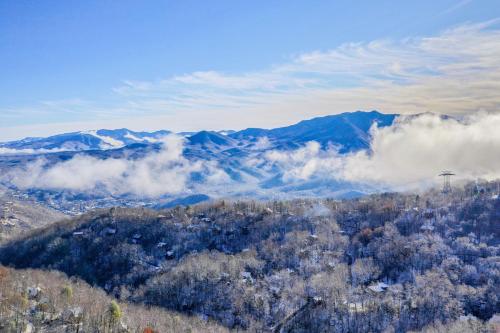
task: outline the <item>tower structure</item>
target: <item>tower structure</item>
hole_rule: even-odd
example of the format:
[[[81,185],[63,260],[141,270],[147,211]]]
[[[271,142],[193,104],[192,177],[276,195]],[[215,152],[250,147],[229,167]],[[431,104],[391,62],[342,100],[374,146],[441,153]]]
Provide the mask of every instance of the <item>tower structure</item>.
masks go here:
[[[451,171],[447,170],[443,170],[439,176],[443,177],[443,184],[442,193],[450,193],[451,191],[451,186],[450,177],[456,175]]]

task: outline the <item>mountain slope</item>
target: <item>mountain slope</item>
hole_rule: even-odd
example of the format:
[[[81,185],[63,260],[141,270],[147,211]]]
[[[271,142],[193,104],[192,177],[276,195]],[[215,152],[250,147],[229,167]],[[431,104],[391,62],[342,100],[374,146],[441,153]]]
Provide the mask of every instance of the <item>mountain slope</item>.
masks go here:
[[[398,115],[394,114],[385,114],[375,111],[367,112],[358,111],[350,113],[345,113],[306,120],[290,126],[268,130],[255,128],[248,129],[228,135],[233,138],[250,140],[264,136],[272,140],[277,144],[288,146],[295,144],[303,144],[309,141],[317,141],[324,147],[330,144],[340,145],[340,153],[362,149],[367,149],[369,146],[370,136],[369,131],[372,125],[376,123],[379,127],[390,126]]]
[[[216,132],[208,131],[201,131],[188,137],[188,142],[193,145],[202,145],[207,146],[211,145],[224,146],[231,146],[235,145],[235,140],[225,135]]]
[[[227,329],[214,323],[205,321],[201,318],[190,317],[158,308],[130,304],[118,301],[105,293],[102,289],[93,287],[78,279],[68,277],[60,272],[35,270],[17,270],[0,266],[0,284],[2,296],[0,300],[0,332],[6,333],[23,332],[45,332],[58,333],[81,332],[148,333],[183,332],[197,332],[201,333],[212,332],[231,332]]]
[[[207,131],[184,133],[182,148],[172,152],[179,155],[175,163],[168,162],[169,156],[164,154],[165,145],[158,139],[170,132],[135,132],[125,129],[70,133],[46,138],[32,138],[4,144],[9,147],[17,147],[21,149],[45,149],[22,154],[0,154],[0,173],[8,176],[0,178],[0,182],[9,186],[12,179],[22,186],[20,179],[30,179],[24,169],[32,167],[37,181],[19,190],[30,195],[48,206],[69,214],[86,211],[91,208],[130,205],[138,205],[151,207],[191,202],[183,198],[197,198],[195,202],[205,198],[227,197],[269,199],[278,196],[285,198],[296,198],[304,196],[342,198],[359,196],[383,189],[361,184],[333,179],[320,171],[305,177],[301,176],[307,162],[291,150],[305,146],[308,141],[316,141],[324,148],[334,144],[342,154],[369,147],[371,125],[389,126],[397,115],[386,115],[375,111],[369,112],[358,111],[306,120],[290,126],[268,130],[264,129],[247,129],[236,133]],[[137,179],[141,183],[141,177],[148,176],[155,182],[162,180],[165,184],[165,194],[160,198],[141,197],[135,192],[127,192],[128,187],[111,189],[109,181],[97,182],[92,191],[65,187],[63,182],[48,182],[43,171],[61,166],[63,171],[72,168],[69,174],[91,171],[95,174],[90,181],[101,178],[101,171],[88,168],[83,172],[79,166],[84,162],[97,167],[107,166],[109,177],[126,182],[130,179]],[[163,175],[167,167],[179,170],[185,179],[182,191],[173,193],[168,191],[169,174]],[[276,155],[286,159],[292,156],[295,163],[286,163],[273,159]],[[128,172],[114,172],[113,162],[117,163]],[[314,153],[310,158],[313,166],[321,161],[321,156],[315,159]],[[50,173],[51,181],[58,176],[59,172]],[[56,151],[74,147],[69,151]],[[46,149],[57,149],[53,153]]]
[[[416,331],[429,324],[452,322],[465,313],[488,321],[498,310],[498,267],[499,233],[496,227],[500,200],[462,190],[445,197],[436,191],[416,194],[385,194],[366,197],[362,200],[307,200],[262,202],[248,201],[225,201],[160,211],[120,208],[96,211],[37,230],[0,248],[0,262],[19,268],[51,268],[82,278],[90,284],[102,287],[110,294],[132,302],[159,306],[187,314],[216,320],[227,327],[262,332],[281,325],[291,327],[290,332],[383,332],[391,328],[398,332]],[[497,183],[482,184],[490,191],[496,189]],[[293,315],[301,308],[304,316]],[[313,300],[315,306],[303,308]]]
[[[131,144],[138,143],[154,143],[171,132],[167,131],[145,132],[136,132],[126,129],[122,129],[110,130],[102,129],[95,131],[87,131],[68,133],[51,136],[44,138],[28,138],[16,141],[1,143],[0,148],[4,148],[16,150],[20,150],[71,151],[100,150],[118,148]]]
[[[5,193],[0,188],[0,243],[5,240],[13,237],[34,228],[38,228],[66,218],[67,216],[55,210],[35,203],[34,201],[20,200],[12,196]]]
[[[272,148],[283,149],[296,148],[309,141],[318,141],[324,148],[330,144],[337,145],[342,153],[368,148],[370,137],[369,131],[372,125],[376,123],[380,126],[390,126],[397,115],[393,114],[383,114],[376,111],[367,112],[357,111],[305,120],[293,125],[280,128],[271,129],[249,128],[238,132],[230,131],[202,131],[195,133],[182,132],[181,135],[187,138],[188,145],[196,145],[211,149],[215,149],[235,147],[243,147],[255,142],[260,138],[267,137]],[[133,144],[154,144],[171,132],[167,131],[145,132],[137,132],[126,129],[117,129],[113,130],[102,129],[94,131],[86,131],[60,134],[44,138],[27,138],[15,141],[0,143],[0,154],[2,148],[10,153],[25,152],[41,153],[53,151],[81,151],[114,149]]]

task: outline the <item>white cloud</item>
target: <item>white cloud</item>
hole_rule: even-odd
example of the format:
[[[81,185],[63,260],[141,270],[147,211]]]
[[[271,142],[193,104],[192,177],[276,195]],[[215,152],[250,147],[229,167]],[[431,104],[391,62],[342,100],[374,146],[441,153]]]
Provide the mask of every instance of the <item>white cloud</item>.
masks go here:
[[[259,137],[254,144],[253,143],[252,149],[257,150],[263,150],[267,149],[271,147],[271,143],[268,137],[262,136],[264,137]]]
[[[163,96],[164,103],[172,110],[181,109],[186,110],[205,109],[209,113],[224,112],[225,108],[235,109],[238,117],[245,116],[242,111],[248,111],[248,119],[264,114],[287,119],[288,115],[284,109],[302,113],[302,118],[312,115],[328,114],[359,109],[380,109],[387,112],[412,113],[431,111],[438,113],[455,114],[474,112],[481,109],[492,111],[498,110],[500,99],[496,93],[500,87],[500,31],[491,28],[496,22],[459,26],[433,37],[415,38],[398,41],[378,40],[367,43],[349,43],[332,50],[324,52],[317,51],[301,55],[289,63],[278,65],[264,71],[236,75],[213,72],[198,72],[157,82],[150,82],[149,93],[153,96]],[[137,103],[151,106],[143,91],[137,96],[133,88],[122,93]],[[314,113],[308,114],[307,109],[312,109]]]
[[[436,176],[441,170],[450,169],[456,172],[458,178],[467,179],[484,178],[490,180],[500,178],[500,131],[500,114],[479,113],[475,115],[468,116],[460,121],[451,118],[445,119],[438,116],[426,114],[418,117],[403,118],[393,126],[382,128],[374,128],[371,146],[371,153],[359,152],[350,156],[346,160],[344,177],[349,180],[381,182],[393,185],[421,184],[437,178]]]
[[[224,73],[213,71],[199,71],[155,81],[125,81],[106,102],[69,99],[58,103],[54,101],[16,110],[0,110],[6,124],[25,123],[26,116],[44,113],[47,119],[71,110],[72,116],[56,127],[61,131],[65,123],[77,122],[84,126],[86,121],[99,121],[103,126],[112,127],[118,122],[122,125],[136,127],[138,123],[145,129],[156,129],[163,127],[177,131],[255,127],[272,127],[289,124],[310,117],[362,109],[366,110],[377,109],[384,112],[409,114],[429,111],[442,114],[468,114],[479,110],[500,111],[500,32],[497,20],[478,24],[468,24],[449,29],[435,36],[410,38],[399,40],[377,40],[369,42],[348,43],[331,50],[305,53],[283,63],[256,72]],[[2,133],[16,133],[15,125],[3,129]],[[53,123],[41,126],[54,127]]]
[[[453,5],[441,13],[440,15],[444,15],[449,14],[456,11],[461,9],[471,3],[474,0],[461,0],[459,1],[458,1]]]
[[[379,128],[373,127],[370,149],[344,155],[339,154],[335,149],[321,150],[318,143],[310,142],[306,146],[293,151],[271,151],[264,154],[259,162],[269,165],[278,165],[283,172],[283,180],[289,182],[313,179],[333,179],[397,189],[422,187],[436,184],[439,180],[437,176],[441,170],[450,169],[456,172],[458,179],[470,179],[482,178],[490,180],[500,178],[500,124],[500,114],[480,113],[460,119],[446,118],[433,114],[427,114],[399,118],[393,126]]]
[[[115,158],[101,159],[81,154],[76,156],[69,160],[51,165],[44,159],[40,159],[22,168],[10,171],[7,175],[8,181],[22,189],[30,188],[59,189],[87,192],[101,189],[113,194],[131,194],[148,197],[156,197],[166,194],[179,194],[189,192],[191,184],[189,182],[192,172],[200,172],[206,179],[202,184],[215,184],[227,182],[229,178],[223,170],[218,169],[216,164],[210,162],[190,161],[183,156],[183,139],[174,135],[168,135],[163,142],[163,147],[160,151],[150,153],[142,158],[136,159]]]
[[[292,192],[280,193],[280,187],[263,188],[260,183],[280,175],[285,186],[301,184],[310,181],[328,186],[330,180],[348,182],[367,188],[390,189],[395,190],[419,188],[435,185],[440,181],[438,175],[442,169],[452,169],[457,175],[456,179],[470,179],[482,178],[490,180],[500,178],[500,113],[479,112],[473,115],[457,118],[451,118],[433,114],[423,114],[416,116],[402,116],[391,126],[382,128],[372,127],[370,149],[342,155],[333,146],[323,150],[316,141],[294,150],[270,150],[271,142],[264,138],[256,144],[261,148],[251,150],[250,156],[240,158],[234,156],[229,165],[240,165],[264,176],[261,178],[242,173],[242,181],[233,181],[220,165],[226,157],[216,160],[187,159],[183,154],[185,140],[175,135],[166,137],[161,150],[151,152],[140,158],[133,159],[119,158],[100,159],[81,154],[67,161],[51,164],[41,158],[23,168],[10,171],[4,179],[21,188],[61,189],[88,192],[103,190],[113,194],[132,194],[145,197],[157,197],[163,195],[181,195],[193,193],[204,193],[211,196],[256,195],[293,195]],[[339,189],[312,188],[309,195],[316,193],[327,195]],[[193,173],[200,174],[202,177],[192,177]]]
[[[272,164],[278,165],[283,172],[283,180],[287,182],[295,180],[307,180],[314,177],[333,178],[341,176],[330,172],[342,169],[343,158],[335,149],[326,150],[322,150],[319,143],[313,141],[307,143],[305,146],[293,151],[269,151],[264,154],[265,159]]]

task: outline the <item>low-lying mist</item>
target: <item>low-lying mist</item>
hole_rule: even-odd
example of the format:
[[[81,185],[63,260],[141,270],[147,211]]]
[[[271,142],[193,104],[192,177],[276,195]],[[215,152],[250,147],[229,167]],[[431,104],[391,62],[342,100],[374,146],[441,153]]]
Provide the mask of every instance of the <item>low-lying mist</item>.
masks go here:
[[[97,188],[103,188],[111,194],[132,194],[140,196],[154,197],[166,194],[177,194],[187,191],[189,185],[188,181],[193,173],[198,173],[204,175],[205,183],[218,182],[227,179],[227,175],[210,162],[190,161],[183,156],[183,140],[180,136],[170,135],[163,139],[161,151],[153,152],[140,159],[115,158],[101,159],[81,154],[76,155],[72,159],[49,166],[47,160],[41,158],[25,167],[17,169],[7,174],[11,183],[22,189],[32,188],[55,189],[79,191],[91,191]]]
[[[435,185],[439,180],[438,173],[444,169],[454,170],[458,179],[500,179],[500,113],[480,113],[460,119],[427,114],[399,117],[392,126],[379,128],[375,124],[371,130],[370,149],[342,155],[334,145],[324,150],[316,141],[294,150],[280,150],[272,148],[272,141],[262,137],[257,150],[254,146],[245,157],[232,157],[222,156],[203,159],[187,158],[183,153],[186,146],[185,139],[175,135],[169,135],[163,140],[161,149],[138,159],[122,158],[99,159],[81,153],[69,160],[50,165],[43,157],[25,166],[11,170],[1,178],[22,189],[35,188],[89,192],[99,188],[115,195],[126,194],[148,197],[201,193],[214,196],[227,196],[236,194],[240,191],[247,193],[280,192],[284,185],[302,184],[313,181],[317,182],[332,180],[352,183],[353,187],[367,185],[373,188],[399,190],[420,189]],[[281,185],[263,189],[262,185],[265,179],[279,178]],[[227,159],[234,159],[232,172],[227,171]],[[241,173],[242,177],[231,177],[228,173]]]
[[[284,181],[303,180],[317,177],[386,186],[397,189],[406,189],[427,187],[436,183],[438,174],[441,170],[450,169],[454,171],[459,179],[470,179],[483,178],[488,180],[500,178],[500,114],[480,113],[476,115],[458,119],[430,114],[422,114],[417,116],[399,117],[392,126],[380,128],[376,126],[372,127],[370,149],[344,155],[339,154],[335,147],[323,150],[317,142],[309,142],[305,147],[292,151],[270,151],[263,155],[265,161],[276,163],[283,171]]]

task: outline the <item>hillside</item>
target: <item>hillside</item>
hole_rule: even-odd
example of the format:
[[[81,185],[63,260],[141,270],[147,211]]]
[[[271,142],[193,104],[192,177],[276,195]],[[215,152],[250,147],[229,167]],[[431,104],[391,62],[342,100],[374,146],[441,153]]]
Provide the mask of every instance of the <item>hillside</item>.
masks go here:
[[[198,318],[183,316],[157,308],[148,308],[117,301],[98,288],[94,288],[81,280],[67,278],[63,273],[37,270],[15,270],[0,266],[0,332],[6,333],[23,332],[47,332],[58,333],[81,332],[136,333],[193,332],[228,332],[225,328]]]
[[[35,203],[33,200],[26,200],[17,198],[7,194],[0,188],[0,243],[5,240],[37,227],[41,227],[66,218],[67,216],[57,211]]]
[[[315,141],[319,143],[324,147],[332,144],[340,146],[340,152],[345,153],[369,148],[370,136],[369,131],[372,125],[376,124],[380,127],[390,126],[398,115],[394,114],[385,114],[375,111],[367,112],[357,111],[355,112],[348,112],[340,114],[314,118],[309,120],[305,120],[293,125],[269,130],[252,128],[230,134],[230,137],[249,140],[262,137],[266,137],[271,140],[277,145],[288,147],[293,147],[302,145],[310,141]]]
[[[500,268],[498,261],[500,250],[500,200],[495,194],[497,183],[484,183],[480,188],[471,184],[449,196],[433,191],[418,195],[406,194],[385,194],[350,200],[305,200],[268,202],[220,202],[162,211],[117,208],[93,212],[37,230],[4,246],[0,251],[0,262],[19,268],[50,268],[78,277],[125,301],[162,307],[180,313],[210,318],[229,328],[247,329],[251,331],[272,330],[283,332],[367,332],[432,330],[441,325],[442,332],[452,327],[481,326],[500,311]]]

